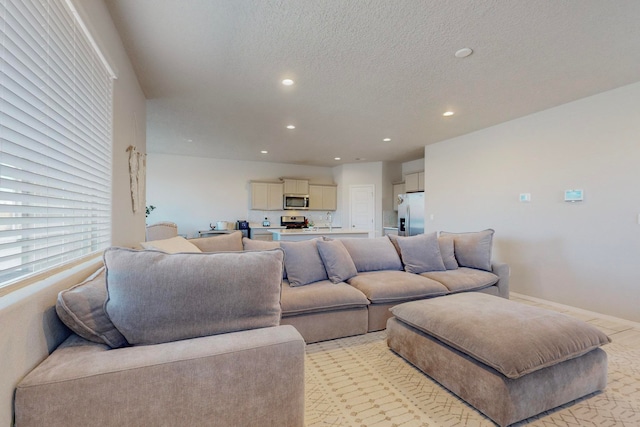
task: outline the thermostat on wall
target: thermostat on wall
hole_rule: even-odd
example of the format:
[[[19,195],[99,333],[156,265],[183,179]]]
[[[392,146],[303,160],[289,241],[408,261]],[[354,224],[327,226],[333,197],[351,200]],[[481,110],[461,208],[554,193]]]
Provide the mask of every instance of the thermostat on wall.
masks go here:
[[[564,197],[564,201],[567,202],[576,202],[583,201],[583,190],[581,189],[572,189],[570,190],[565,190]]]

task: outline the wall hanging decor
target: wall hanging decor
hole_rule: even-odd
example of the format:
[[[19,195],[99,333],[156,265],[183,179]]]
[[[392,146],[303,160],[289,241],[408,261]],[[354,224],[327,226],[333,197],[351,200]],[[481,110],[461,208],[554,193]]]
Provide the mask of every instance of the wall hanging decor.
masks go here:
[[[140,210],[140,200],[144,199],[145,191],[146,165],[146,154],[139,152],[135,146],[132,145],[127,148],[127,152],[129,152],[129,165],[130,185],[132,205],[132,209],[135,214]]]

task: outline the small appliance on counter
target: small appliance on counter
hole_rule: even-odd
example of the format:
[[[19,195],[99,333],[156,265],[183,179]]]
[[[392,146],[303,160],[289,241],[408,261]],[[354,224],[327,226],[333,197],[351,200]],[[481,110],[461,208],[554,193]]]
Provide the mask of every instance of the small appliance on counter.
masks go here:
[[[262,226],[264,227],[268,227],[270,226],[270,222],[266,216],[263,222],[262,221]]]
[[[285,226],[288,229],[301,229],[305,227],[306,223],[306,218],[303,216],[281,216],[281,226]]]
[[[236,229],[241,231],[243,235],[243,237],[249,237],[249,232],[250,228],[249,226],[249,222],[245,220],[238,220],[236,223]]]

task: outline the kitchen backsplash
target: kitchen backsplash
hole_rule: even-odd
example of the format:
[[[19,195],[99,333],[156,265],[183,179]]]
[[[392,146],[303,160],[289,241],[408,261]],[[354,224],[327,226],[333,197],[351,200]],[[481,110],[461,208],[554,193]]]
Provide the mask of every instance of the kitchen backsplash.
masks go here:
[[[327,217],[327,212],[309,211],[296,211],[292,210],[272,211],[265,211],[249,210],[247,220],[251,223],[257,223],[262,224],[266,217],[272,226],[280,226],[280,216],[303,216],[312,221],[314,225],[319,227],[330,226]],[[340,220],[338,216],[338,212],[331,212],[333,220],[331,224],[335,227],[341,227]]]

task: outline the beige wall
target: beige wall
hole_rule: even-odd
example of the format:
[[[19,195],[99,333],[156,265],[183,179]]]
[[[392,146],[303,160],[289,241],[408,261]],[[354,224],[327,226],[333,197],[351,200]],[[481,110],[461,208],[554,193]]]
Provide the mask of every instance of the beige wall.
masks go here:
[[[309,179],[312,183],[327,184],[334,184],[332,168],[264,162],[238,161],[151,153],[148,157],[148,172],[147,195],[148,204],[157,206],[146,222],[150,224],[162,221],[171,221],[178,224],[178,232],[189,237],[195,237],[198,230],[207,230],[211,222],[245,220],[261,222],[264,216],[268,216],[272,223],[280,220],[280,215],[291,214],[280,211],[270,211],[266,212],[250,210],[250,180],[276,181],[281,177],[293,177]],[[310,212],[302,213],[308,217]]]
[[[640,82],[580,100],[470,134],[425,147],[426,230],[470,231],[491,228],[496,229],[494,258],[508,262],[512,268],[511,287],[516,292],[640,322],[640,276],[637,267],[640,256],[640,125]],[[576,203],[563,202],[564,189],[584,189],[585,201]],[[519,193],[531,193],[531,203],[519,203]]]
[[[49,354],[65,336],[65,332],[55,314],[53,307],[58,292],[78,282],[97,268],[97,262],[89,262],[7,295],[0,297],[0,368],[0,426],[12,426],[12,407],[14,388],[20,379]],[[101,0],[84,0],[76,4],[95,37],[117,72],[118,78],[114,83],[114,106],[113,201],[112,242],[119,245],[131,245],[144,238],[144,212],[133,216],[129,192],[127,147],[132,144],[137,146],[140,151],[145,152],[145,100],[106,8]],[[138,117],[138,126],[134,125],[133,116]]]

